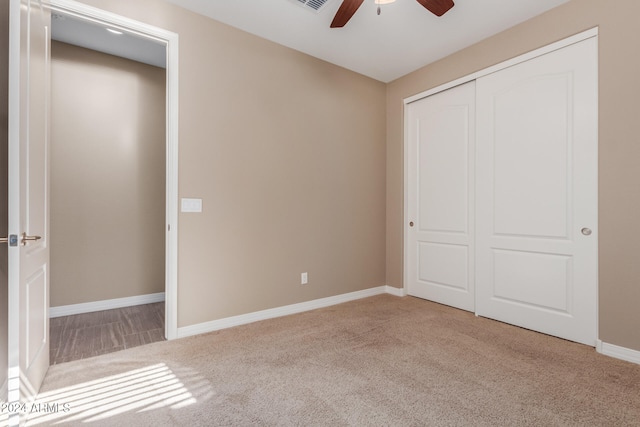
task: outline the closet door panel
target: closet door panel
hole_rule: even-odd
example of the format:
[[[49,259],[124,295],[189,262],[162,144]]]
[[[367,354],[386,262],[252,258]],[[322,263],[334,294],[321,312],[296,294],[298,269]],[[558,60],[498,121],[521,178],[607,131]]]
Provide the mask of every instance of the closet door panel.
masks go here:
[[[582,343],[596,345],[597,253],[597,43],[592,38],[484,77],[477,80],[476,258],[477,314]]]
[[[475,83],[471,82],[420,100],[409,105],[407,111],[409,141],[408,148],[408,212],[407,237],[408,294],[471,311],[475,309],[473,266],[473,199],[475,108]]]

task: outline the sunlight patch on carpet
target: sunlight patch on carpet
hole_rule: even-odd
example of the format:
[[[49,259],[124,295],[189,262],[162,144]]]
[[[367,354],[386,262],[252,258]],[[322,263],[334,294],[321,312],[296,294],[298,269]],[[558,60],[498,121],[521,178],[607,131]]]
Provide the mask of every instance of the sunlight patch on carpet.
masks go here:
[[[161,363],[127,372],[42,393],[37,397],[37,403],[44,411],[30,413],[28,425],[55,424],[73,421],[89,422],[107,419],[130,411],[143,412],[168,407],[176,409],[195,404],[196,400],[193,395],[166,364]]]

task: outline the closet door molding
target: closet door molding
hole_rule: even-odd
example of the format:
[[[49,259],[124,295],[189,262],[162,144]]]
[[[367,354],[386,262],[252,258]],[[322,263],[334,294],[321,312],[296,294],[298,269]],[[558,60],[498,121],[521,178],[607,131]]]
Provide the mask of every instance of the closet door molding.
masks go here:
[[[470,74],[457,79],[437,86],[406,98],[402,101],[405,108],[409,104],[432,95],[477,79],[496,72],[546,54],[563,48],[590,38],[598,37],[598,26],[534,50]],[[405,151],[405,167],[406,165],[406,156],[407,132],[404,133]],[[407,129],[406,122],[406,113],[405,116],[405,130]]]
[[[419,202],[416,198],[416,163],[422,143],[417,135],[416,114],[423,99],[450,90],[455,91],[466,83],[475,82],[476,132],[477,155],[469,166],[470,215],[471,244],[468,248],[468,272],[464,272],[476,286],[473,304],[454,304],[427,296],[426,298],[471,311],[477,314],[594,346],[597,335],[597,43],[598,28],[594,28],[584,32],[410,97],[404,100],[404,292],[425,298],[416,288],[416,278],[423,263],[430,268],[435,261],[437,271],[464,267],[461,263],[445,265],[439,254],[425,262],[420,260],[416,230]],[[550,121],[555,130],[548,135],[553,141],[544,142],[547,134],[526,120],[521,120],[523,130],[529,126],[542,147],[513,133],[519,126],[511,126],[513,144],[497,144],[486,123],[495,121],[494,99],[487,101],[496,91],[509,92],[510,88],[499,86],[500,75],[510,76],[516,68],[532,73],[528,82],[512,81],[520,100],[502,111],[502,115],[511,108],[521,108]],[[519,181],[524,190],[537,191],[538,211],[527,214],[525,197],[509,185]],[[553,63],[549,58],[562,58],[564,47],[566,52],[582,52],[582,59],[579,54],[547,72],[544,67]],[[519,239],[525,246],[499,245],[505,239],[509,241]],[[548,160],[555,175],[550,177],[543,174]],[[454,256],[452,251],[439,242],[428,242],[432,249],[439,245]],[[542,173],[528,178],[521,171],[525,169]],[[573,98],[575,76],[581,80],[575,90],[582,93]],[[525,99],[528,95],[537,106],[529,106]],[[508,289],[507,284],[518,280],[525,280]],[[560,248],[546,248],[556,240]],[[543,268],[549,270],[538,276],[534,273]],[[575,131],[573,126],[583,126],[585,131]],[[558,122],[558,116],[566,117],[563,125]],[[508,130],[504,120],[500,133]],[[511,111],[511,120],[521,117]],[[510,100],[508,92],[501,101]],[[579,64],[576,68],[571,67],[574,60]],[[575,249],[564,251],[566,245]],[[522,155],[522,149],[531,153]],[[447,277],[456,275],[447,271]],[[562,138],[563,129],[568,136]]]

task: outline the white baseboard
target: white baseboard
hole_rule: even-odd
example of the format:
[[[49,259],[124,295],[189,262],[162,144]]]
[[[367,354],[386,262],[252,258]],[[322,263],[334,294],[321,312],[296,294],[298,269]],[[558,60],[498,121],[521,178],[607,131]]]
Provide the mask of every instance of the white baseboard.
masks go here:
[[[405,288],[398,288],[390,286],[386,285],[388,286],[385,286],[386,293],[396,296],[401,297],[407,296],[407,294]]]
[[[136,296],[77,304],[54,307],[50,307],[49,314],[50,318],[100,311],[131,306],[161,302],[165,300],[165,292]]]
[[[181,338],[228,328],[258,321],[270,319],[303,312],[378,295],[387,293],[398,296],[400,289],[387,286],[382,286],[363,290],[314,300],[256,312],[221,319],[178,328],[177,338]]]
[[[597,340],[596,349],[599,353],[612,357],[634,363],[640,364],[640,351],[634,350],[619,346],[602,342],[601,340]]]

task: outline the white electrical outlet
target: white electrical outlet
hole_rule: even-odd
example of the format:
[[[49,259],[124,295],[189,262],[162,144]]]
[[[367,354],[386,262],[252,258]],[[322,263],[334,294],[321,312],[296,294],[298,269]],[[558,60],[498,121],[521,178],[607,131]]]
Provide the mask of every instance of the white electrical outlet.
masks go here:
[[[301,284],[303,285],[308,284],[308,273],[306,272],[302,273],[301,274]]]

